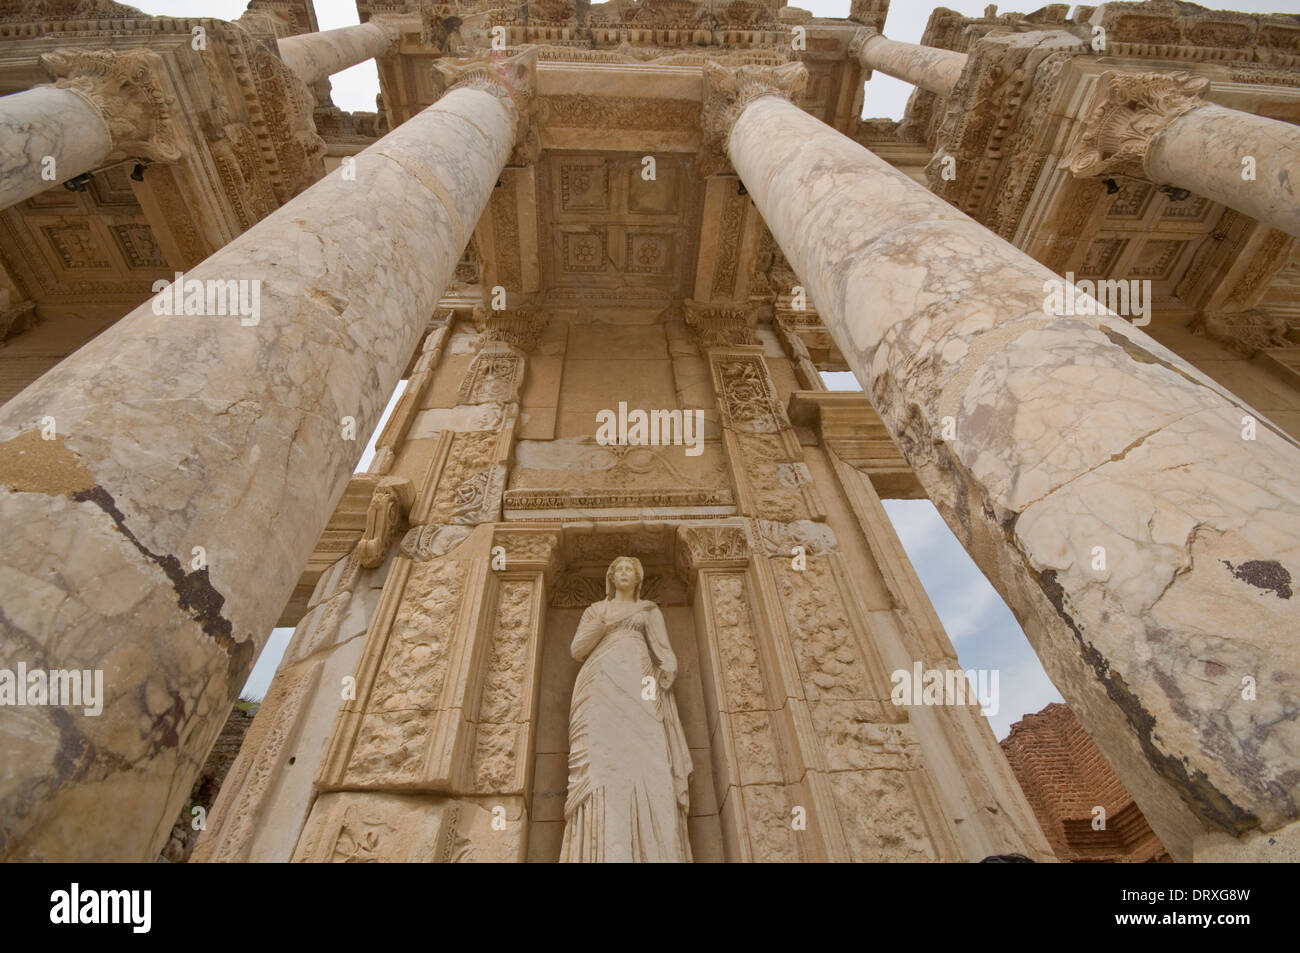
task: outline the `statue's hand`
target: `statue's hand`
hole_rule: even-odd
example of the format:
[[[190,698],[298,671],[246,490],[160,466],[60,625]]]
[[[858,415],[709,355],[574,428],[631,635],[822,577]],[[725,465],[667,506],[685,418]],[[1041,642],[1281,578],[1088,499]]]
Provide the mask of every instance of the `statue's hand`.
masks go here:
[[[675,680],[676,674],[675,666],[671,668],[660,668],[658,676],[659,686],[664,690],[669,690],[672,686]]]

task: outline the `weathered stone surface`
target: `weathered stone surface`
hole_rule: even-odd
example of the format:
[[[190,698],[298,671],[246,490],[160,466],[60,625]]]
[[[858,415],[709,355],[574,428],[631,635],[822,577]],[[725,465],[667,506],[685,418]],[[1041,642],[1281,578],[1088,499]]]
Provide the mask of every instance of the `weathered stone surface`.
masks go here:
[[[4,609],[16,636],[3,645],[5,663],[29,656],[108,672],[109,718],[61,725],[42,712],[21,726],[7,716],[3,732],[46,750],[6,776],[0,798],[8,822],[5,857],[51,858],[151,858],[264,641],[362,447],[340,436],[348,418],[365,435],[374,423],[457,261],[512,142],[513,118],[500,99],[464,88],[357,158],[355,180],[333,175],[189,273],[188,279],[260,282],[260,314],[254,324],[233,316],[165,317],[147,303],[3,408],[0,433],[6,491],[0,501],[9,541],[4,558],[14,581]],[[22,443],[44,416],[57,420],[59,440],[43,442],[44,464],[34,471],[21,465]],[[85,753],[71,772],[47,773],[49,753],[70,746]],[[78,834],[53,820],[66,810],[79,815]],[[192,566],[193,547],[204,547],[204,568]],[[78,395],[88,389],[101,399],[88,405]],[[79,609],[56,610],[67,595]],[[367,289],[392,289],[375,301]],[[156,681],[155,695],[138,689]]]
[[[1047,668],[1074,707],[1085,714],[1101,745],[1173,854],[1188,857],[1195,837],[1221,829],[1238,832],[1287,824],[1294,808],[1282,777],[1294,739],[1286,696],[1240,700],[1242,678],[1287,683],[1300,666],[1289,638],[1298,610],[1268,581],[1300,572],[1300,492],[1294,483],[1300,456],[1293,442],[1262,426],[1256,440],[1242,440],[1243,417],[1252,413],[1172,354],[1114,316],[1064,318],[1044,312],[1044,284],[1055,276],[851,142],[770,95],[749,104],[730,138],[730,156],[797,272],[808,282],[823,318],[936,505],[1022,620]],[[1208,681],[1188,681],[1186,668],[1205,651],[1226,660]],[[1096,545],[1108,553],[1108,571],[1090,569]],[[1260,566],[1237,577],[1229,567]],[[944,440],[944,418],[955,422]]]

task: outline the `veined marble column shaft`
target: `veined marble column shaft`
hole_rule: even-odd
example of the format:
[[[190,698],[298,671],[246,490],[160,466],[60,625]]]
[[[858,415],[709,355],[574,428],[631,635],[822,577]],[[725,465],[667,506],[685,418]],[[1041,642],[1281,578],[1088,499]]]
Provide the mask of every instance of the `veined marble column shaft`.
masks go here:
[[[1295,821],[1300,751],[1300,593],[1300,448],[1189,365],[1119,318],[1052,314],[1046,294],[1058,276],[861,147],[776,95],[754,96],[752,88],[731,107],[739,112],[726,143],[731,161],[877,410],[951,528],[1013,609],[1053,680],[1104,752],[1172,855],[1184,860],[1209,839],[1237,845],[1251,832],[1275,831]]]
[[[1146,171],[1153,182],[1178,186],[1242,212],[1300,238],[1300,126],[1212,104],[1206,104],[1182,114],[1152,140],[1145,159]],[[1244,175],[1246,158],[1253,166],[1254,177]]]
[[[170,288],[139,307],[0,408],[0,664],[0,669],[101,670],[105,697],[100,717],[57,706],[0,707],[0,859],[151,861],[161,848],[211,745],[283,607],[466,246],[514,143],[518,115],[513,103],[481,88],[459,87],[356,157],[354,175],[330,174],[185,275],[186,289],[234,282],[257,314],[156,314],[155,304],[174,296]]]
[[[324,31],[281,38],[277,43],[282,60],[305,82],[309,85],[370,59],[383,55],[393,46],[394,36],[388,29],[373,21],[363,24]]]
[[[44,85],[0,98],[0,209],[7,208],[76,176],[100,167],[112,152],[113,142],[109,127],[100,113],[85,97],[73,90]]]
[[[855,37],[851,48],[863,70],[876,70],[942,96],[948,95],[960,77],[968,59],[967,54],[891,40],[872,30],[863,30]]]

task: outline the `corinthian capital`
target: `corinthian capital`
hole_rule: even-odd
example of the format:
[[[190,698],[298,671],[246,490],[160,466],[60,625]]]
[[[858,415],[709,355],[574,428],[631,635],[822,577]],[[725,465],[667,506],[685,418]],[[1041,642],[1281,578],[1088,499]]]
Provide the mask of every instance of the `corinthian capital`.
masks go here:
[[[182,139],[176,102],[165,76],[165,69],[161,56],[149,50],[96,50],[60,49],[39,57],[42,65],[58,87],[76,92],[99,112],[110,131],[115,149],[108,158],[114,162],[134,157],[157,162],[173,162],[181,157]]]
[[[702,141],[699,162],[701,174],[708,175],[724,170],[728,166],[727,145],[733,126],[748,104],[760,97],[774,95],[791,101],[801,95],[807,83],[808,73],[802,62],[794,62],[776,66],[747,65],[731,68],[708,62],[704,68],[705,85],[702,116]]]
[[[381,55],[391,55],[397,52],[403,33],[404,18],[398,15],[374,15],[366,22],[381,29],[385,35],[389,43],[388,49]]]
[[[868,42],[873,38],[881,35],[877,29],[867,27],[856,31],[848,46],[848,53],[850,61],[855,63],[859,61],[863,50]]]
[[[1063,157],[1063,163],[1077,177],[1098,177],[1118,175],[1149,179],[1145,164],[1152,143],[1159,134],[1181,115],[1204,104],[1202,97],[1209,83],[1208,79],[1185,73],[1131,73],[1108,71],[1099,77],[1097,90],[1074,144]]]
[[[487,92],[501,100],[514,119],[516,131],[513,164],[526,164],[535,160],[540,153],[540,136],[537,128],[538,106],[535,90],[537,48],[528,48],[523,52],[505,59],[494,58],[489,55],[466,57],[444,57],[434,61],[434,93],[438,98],[456,88],[472,88]]]

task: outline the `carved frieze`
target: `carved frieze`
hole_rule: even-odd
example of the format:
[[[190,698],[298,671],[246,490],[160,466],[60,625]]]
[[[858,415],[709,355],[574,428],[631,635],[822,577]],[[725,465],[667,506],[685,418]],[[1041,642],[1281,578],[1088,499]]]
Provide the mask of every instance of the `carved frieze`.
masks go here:
[[[1264,349],[1294,347],[1296,343],[1290,335],[1300,339],[1300,328],[1294,328],[1283,318],[1258,308],[1235,313],[1211,312],[1203,313],[1195,323],[1193,331],[1210,337],[1223,344],[1236,353],[1247,358]]]
[[[752,519],[751,524],[754,534],[755,548],[771,556],[789,557],[797,546],[808,556],[820,556],[837,550],[837,541],[833,530],[825,523],[809,520],[800,520],[789,522],[766,519]]]
[[[604,129],[676,130],[690,128],[699,124],[701,108],[699,103],[681,100],[561,94],[545,97],[547,125],[557,127],[596,127]]]
[[[685,323],[695,332],[699,345],[703,349],[720,346],[751,345],[757,343],[755,328],[757,324],[757,310],[748,304],[731,306],[727,305],[703,304],[689,300],[684,303]],[[734,280],[734,259],[732,266]]]
[[[848,19],[872,28],[878,31],[882,31],[888,13],[890,0],[851,0]]]
[[[474,310],[474,320],[484,342],[500,342],[525,352],[531,351],[550,322],[550,312],[544,309],[523,307],[498,310],[479,305]]]
[[[493,568],[509,571],[523,570],[553,572],[558,558],[559,535],[554,531],[535,529],[521,529],[511,530],[499,529],[493,534],[492,545]]]
[[[409,558],[419,561],[426,561],[448,553],[466,539],[472,533],[472,528],[464,525],[450,525],[428,524],[411,528],[404,537],[401,544],[402,552]]]

